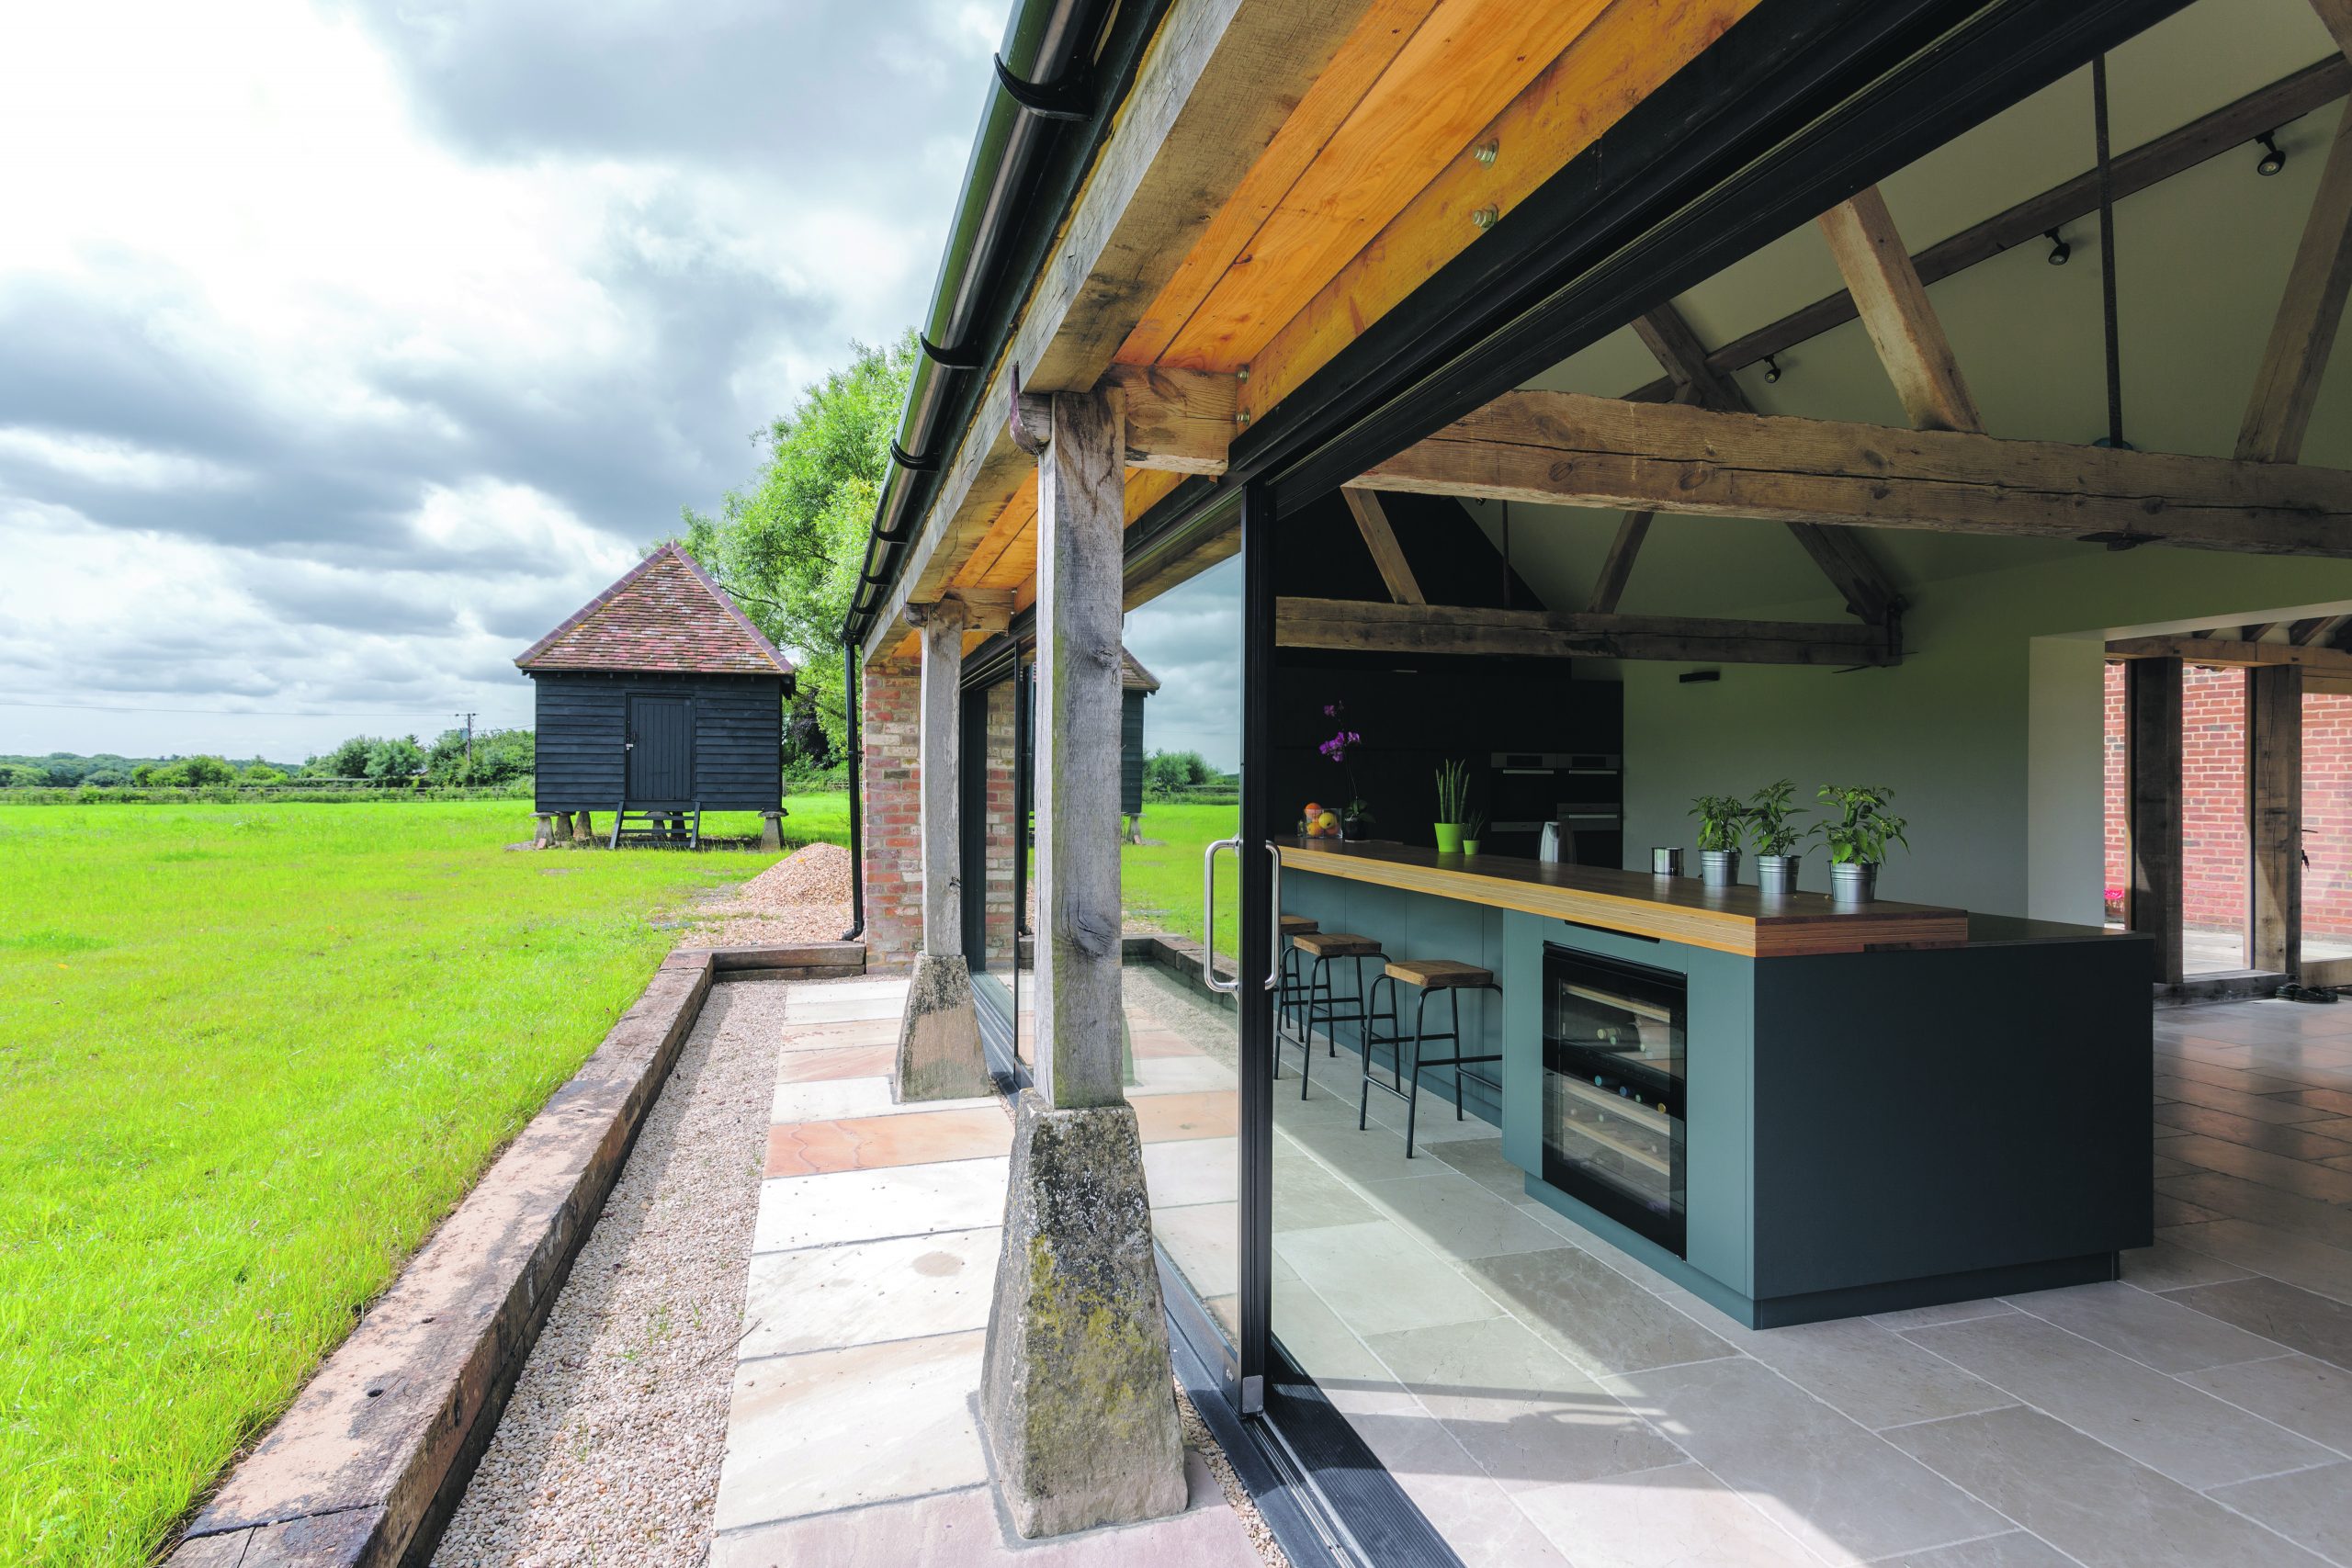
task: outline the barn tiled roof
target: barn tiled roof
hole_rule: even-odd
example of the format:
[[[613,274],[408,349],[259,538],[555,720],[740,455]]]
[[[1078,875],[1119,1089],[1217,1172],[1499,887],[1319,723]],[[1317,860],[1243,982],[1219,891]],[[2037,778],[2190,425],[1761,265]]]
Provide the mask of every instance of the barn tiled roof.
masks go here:
[[[514,660],[520,669],[706,673],[793,674],[796,668],[760,632],[717,584],[676,544],[665,544]]]
[[[1148,694],[1157,692],[1160,687],[1160,682],[1128,651],[1123,648],[1121,674],[1123,689],[1140,690]]]

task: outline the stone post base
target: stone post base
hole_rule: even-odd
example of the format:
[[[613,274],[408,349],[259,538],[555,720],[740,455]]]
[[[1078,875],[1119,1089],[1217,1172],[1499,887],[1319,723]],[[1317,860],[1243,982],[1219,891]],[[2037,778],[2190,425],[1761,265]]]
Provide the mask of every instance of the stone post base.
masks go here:
[[[596,847],[600,841],[596,837],[591,812],[582,811],[576,814],[574,837],[575,841],[590,847]]]
[[[1129,1104],[1057,1111],[1032,1089],[1018,1102],[1000,1261],[985,1351],[981,1413],[999,1485],[1017,1531],[1031,1539],[1175,1515],[1186,1505],[1186,1480],[1136,1112]]]
[[[898,1101],[973,1098],[994,1093],[980,1038],[967,962],[962,957],[921,953],[915,958],[899,1032],[893,1089]]]
[[[556,835],[556,819],[554,814],[537,814],[536,819],[537,823],[533,842],[533,848],[543,849],[548,847],[554,841]],[[565,836],[569,836],[567,822]]]
[[[762,848],[768,850],[782,850],[781,829],[781,819],[783,813],[779,811],[762,812],[763,825],[761,841]]]

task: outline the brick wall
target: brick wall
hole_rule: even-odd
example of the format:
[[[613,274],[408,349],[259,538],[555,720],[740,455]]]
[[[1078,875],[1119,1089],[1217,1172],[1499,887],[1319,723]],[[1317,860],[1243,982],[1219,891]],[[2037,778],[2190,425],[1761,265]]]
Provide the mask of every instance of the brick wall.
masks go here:
[[[2184,917],[2190,929],[2235,930],[2245,920],[2248,895],[2244,671],[2184,671]],[[2352,938],[2352,694],[2312,694],[2303,702],[2304,920],[2307,936]],[[2123,665],[2115,661],[2105,668],[2105,861],[2110,915],[2120,917],[2120,891],[2130,882],[2125,828]]]
[[[1015,682],[1003,681],[988,689],[984,756],[976,761],[986,769],[984,815],[986,897],[984,928],[987,968],[1008,971],[1012,965],[1014,926],[1013,884],[1014,849]]]
[[[861,844],[864,859],[865,938],[869,968],[906,966],[921,948],[922,892],[919,781],[920,671],[912,660],[866,666],[861,680]]]

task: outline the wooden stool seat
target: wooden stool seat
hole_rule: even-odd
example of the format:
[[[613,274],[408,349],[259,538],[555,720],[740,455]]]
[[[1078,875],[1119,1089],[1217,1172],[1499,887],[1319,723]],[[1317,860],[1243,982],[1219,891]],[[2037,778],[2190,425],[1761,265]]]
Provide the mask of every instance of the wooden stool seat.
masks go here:
[[[1481,966],[1459,961],[1442,959],[1408,960],[1390,959],[1385,965],[1385,974],[1389,977],[1430,990],[1461,987],[1483,987],[1494,984],[1493,972]]]
[[[1285,914],[1280,917],[1280,934],[1285,937],[1316,932],[1319,930],[1319,922],[1313,918]]]
[[[1380,955],[1381,949],[1376,939],[1356,934],[1342,932],[1325,932],[1317,931],[1295,934],[1292,938],[1295,947],[1316,958],[1363,957]]]

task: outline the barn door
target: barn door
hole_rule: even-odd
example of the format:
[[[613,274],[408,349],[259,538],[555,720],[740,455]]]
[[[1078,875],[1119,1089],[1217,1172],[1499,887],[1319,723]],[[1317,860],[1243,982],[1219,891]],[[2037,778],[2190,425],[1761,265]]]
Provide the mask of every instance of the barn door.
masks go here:
[[[687,804],[694,799],[694,701],[688,697],[631,694],[628,700],[627,796],[630,803]]]

